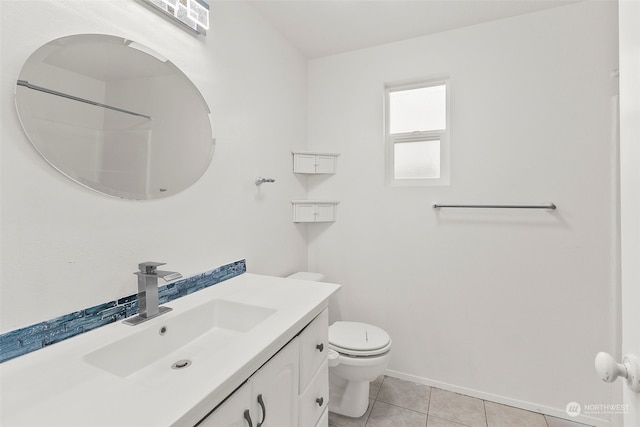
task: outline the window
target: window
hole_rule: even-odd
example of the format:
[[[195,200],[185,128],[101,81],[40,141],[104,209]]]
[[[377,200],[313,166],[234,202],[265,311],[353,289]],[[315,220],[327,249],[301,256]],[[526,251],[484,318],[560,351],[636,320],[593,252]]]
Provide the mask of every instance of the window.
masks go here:
[[[448,102],[448,80],[439,80],[410,85],[386,86],[386,135],[387,157],[387,181],[393,185],[447,185],[449,181],[449,125]]]

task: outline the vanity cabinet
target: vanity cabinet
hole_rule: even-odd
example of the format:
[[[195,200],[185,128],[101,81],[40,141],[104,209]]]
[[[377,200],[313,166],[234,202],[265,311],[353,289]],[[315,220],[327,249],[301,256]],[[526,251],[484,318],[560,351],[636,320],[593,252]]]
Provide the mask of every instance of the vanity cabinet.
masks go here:
[[[337,157],[340,155],[336,153],[322,153],[302,151],[293,151],[293,169],[294,173],[309,174],[332,174],[336,173],[337,167]]]
[[[327,358],[328,348],[328,312],[326,308],[292,340],[258,370],[239,388],[211,413],[196,425],[199,427],[328,427],[328,362]]]
[[[197,426],[202,427],[298,427],[298,414],[299,352],[298,339],[295,338],[249,378],[249,380],[212,413],[202,420]]]
[[[223,282],[171,301],[173,311],[135,327],[116,322],[25,355],[3,362],[0,369],[1,398],[0,426],[72,426],[113,427],[115,412],[122,423],[131,426],[172,427],[250,427],[255,427],[308,427],[326,427],[326,374],[320,373],[328,351],[325,340],[317,337],[329,332],[325,313],[330,299],[340,288],[338,284],[271,277],[244,272]],[[22,331],[11,331],[0,344],[25,336]],[[172,370],[171,365],[182,359],[192,361],[182,369]],[[74,403],[73,410],[68,410],[70,402]],[[33,395],[37,383],[37,396]]]

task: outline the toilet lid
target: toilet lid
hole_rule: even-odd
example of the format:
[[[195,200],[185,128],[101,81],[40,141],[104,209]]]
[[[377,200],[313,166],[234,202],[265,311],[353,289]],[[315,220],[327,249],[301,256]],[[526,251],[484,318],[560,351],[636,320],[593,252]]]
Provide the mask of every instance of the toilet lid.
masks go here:
[[[329,343],[336,348],[339,352],[355,354],[378,353],[383,350],[385,351],[390,344],[390,337],[383,329],[366,323],[346,321],[337,321],[329,327]]]

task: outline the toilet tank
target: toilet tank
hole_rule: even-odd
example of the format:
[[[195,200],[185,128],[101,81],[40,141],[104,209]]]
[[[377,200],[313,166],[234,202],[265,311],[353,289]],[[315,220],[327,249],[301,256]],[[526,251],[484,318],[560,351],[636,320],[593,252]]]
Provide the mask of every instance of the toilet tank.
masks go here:
[[[294,279],[311,281],[320,282],[324,281],[325,277],[324,275],[320,273],[310,272],[297,272],[293,274],[287,277],[287,278]]]

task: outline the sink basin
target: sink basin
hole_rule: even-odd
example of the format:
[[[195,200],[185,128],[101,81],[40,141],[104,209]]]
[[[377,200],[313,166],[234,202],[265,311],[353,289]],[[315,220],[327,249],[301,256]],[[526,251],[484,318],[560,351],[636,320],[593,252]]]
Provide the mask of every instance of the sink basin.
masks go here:
[[[270,308],[217,299],[200,305],[177,315],[162,316],[153,322],[140,326],[140,331],[86,354],[83,359],[91,365],[121,377],[128,377],[159,360],[192,344],[219,349],[231,343],[272,315],[276,310]]]

